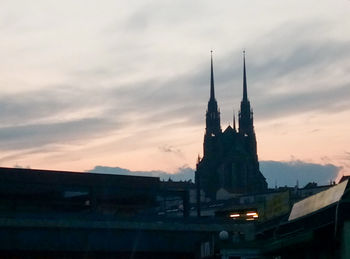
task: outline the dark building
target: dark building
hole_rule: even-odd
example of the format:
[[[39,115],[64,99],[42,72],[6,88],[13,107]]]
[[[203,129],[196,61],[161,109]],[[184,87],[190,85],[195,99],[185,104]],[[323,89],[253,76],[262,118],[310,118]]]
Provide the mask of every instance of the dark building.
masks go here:
[[[8,168],[0,167],[0,258],[154,258],[196,258],[197,249],[202,241],[224,229],[231,232],[241,232],[245,234],[247,240],[254,240],[253,224],[238,225],[224,219],[202,219],[188,217],[188,189],[192,184],[183,182],[162,182],[156,177],[148,177],[121,175],[110,175],[94,173],[85,173],[30,169]],[[182,211],[183,217],[173,218],[167,218],[167,214],[161,214],[163,203],[182,200]]]
[[[0,215],[16,215],[16,217],[26,214],[45,215],[71,215],[101,217],[110,215],[118,217],[134,217],[154,214],[154,208],[157,207],[157,197],[162,195],[161,183],[159,178],[134,176],[85,173],[30,169],[12,168],[6,168],[0,167]]]
[[[263,192],[267,190],[267,184],[265,179],[259,169],[259,165],[257,153],[257,145],[253,122],[253,114],[248,97],[245,61],[245,53],[243,53],[243,96],[240,107],[239,116],[239,127],[237,131],[234,118],[233,127],[229,126],[222,132],[220,121],[220,111],[215,97],[214,82],[213,61],[211,56],[210,97],[206,114],[206,128],[204,137],[203,154],[203,158],[198,159],[196,174],[196,182],[198,189],[203,190],[206,196],[212,199],[216,199],[216,192],[220,189],[224,189],[229,192],[242,194]]]

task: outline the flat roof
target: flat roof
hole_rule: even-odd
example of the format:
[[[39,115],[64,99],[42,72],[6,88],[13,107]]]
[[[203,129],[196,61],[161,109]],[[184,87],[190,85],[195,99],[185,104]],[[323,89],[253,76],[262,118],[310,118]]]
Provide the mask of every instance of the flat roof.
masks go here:
[[[288,220],[290,221],[310,214],[337,202],[341,199],[348,184],[348,180],[347,180],[324,191],[318,193],[302,200],[294,204]]]
[[[0,182],[15,183],[25,183],[50,184],[76,185],[85,186],[102,186],[106,187],[111,186],[119,186],[126,187],[131,184],[134,187],[150,188],[159,187],[160,179],[157,177],[140,176],[120,175],[104,174],[84,172],[76,172],[64,171],[35,169],[13,168],[0,167]]]

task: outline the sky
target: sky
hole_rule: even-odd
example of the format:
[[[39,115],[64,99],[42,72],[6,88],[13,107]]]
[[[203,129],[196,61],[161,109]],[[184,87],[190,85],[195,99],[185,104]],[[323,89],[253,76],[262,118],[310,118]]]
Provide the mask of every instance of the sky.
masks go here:
[[[297,165],[301,163],[336,167],[341,174],[350,174],[350,29],[350,0],[299,0],[231,1],[183,0],[103,1],[1,0],[0,6],[0,165],[75,171],[85,171],[99,167],[118,167],[134,171],[146,171],[159,170],[170,173],[178,172],[181,168],[195,168],[197,156],[201,155],[205,123],[204,117],[209,95],[210,65],[210,50],[213,50],[216,98],[221,111],[222,129],[232,124],[233,110],[237,113],[242,95],[242,50],[246,50],[248,93],[254,112],[254,123],[258,144],[259,161],[271,161]]]

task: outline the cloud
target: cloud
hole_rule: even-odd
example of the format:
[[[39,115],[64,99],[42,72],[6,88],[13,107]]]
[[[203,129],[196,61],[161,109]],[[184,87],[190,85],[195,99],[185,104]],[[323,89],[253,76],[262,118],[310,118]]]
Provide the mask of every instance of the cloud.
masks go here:
[[[275,184],[278,186],[295,186],[298,180],[300,188],[311,182],[315,182],[321,185],[326,185],[335,180],[341,168],[335,166],[331,164],[324,165],[304,162],[296,160],[296,161],[281,162],[279,161],[260,161],[260,169],[267,181],[269,188],[274,188]],[[186,166],[178,168],[176,172],[172,174],[162,171],[134,171],[118,167],[97,166],[91,170],[87,171],[93,173],[115,174],[128,175],[147,176],[160,177],[161,180],[167,180],[170,178],[175,181],[186,181],[190,180],[194,181],[194,169]]]
[[[183,155],[181,150],[170,145],[163,145],[158,147],[160,151],[166,153],[170,153],[181,156]]]
[[[321,185],[327,185],[331,181],[335,180],[341,168],[330,164],[323,165],[305,162],[296,160],[296,161],[283,162],[273,161],[260,161],[260,169],[263,174],[267,180],[269,187],[273,188],[277,182],[277,186],[295,186],[298,180],[300,188],[310,182],[315,182]]]
[[[118,167],[96,166],[92,170],[88,170],[88,172],[93,173],[113,174],[126,175],[145,176],[158,177],[162,180],[168,180],[169,178],[173,180],[174,181],[190,181],[188,180],[194,181],[194,170],[186,166],[178,168],[176,172],[172,174],[162,171],[152,170],[154,171],[134,171]]]
[[[82,89],[78,86],[74,87],[67,85],[61,85],[57,86],[52,86],[45,89],[30,90],[11,93],[5,93],[0,96],[0,116],[1,126],[20,125],[31,124],[29,123],[35,122],[52,121],[57,120],[61,121],[68,118],[77,117],[81,118],[85,116],[100,115],[106,108],[102,101],[103,97],[97,92],[99,91]]]
[[[16,161],[17,159],[21,159],[24,157],[37,154],[47,154],[53,152],[53,148],[52,147],[48,147],[36,146],[36,147],[31,149],[27,149],[24,151],[15,152],[11,152],[8,154],[1,157],[0,158],[0,164],[7,161]],[[55,152],[56,151],[60,150],[60,148],[56,146],[55,148]]]
[[[202,125],[204,112],[209,91],[209,59],[207,63],[200,64],[192,71],[176,73],[172,76],[166,77],[157,75],[153,78],[143,79],[130,83],[114,83],[114,87],[104,88],[98,90],[90,87],[82,87],[78,85],[74,87],[58,86],[50,89],[4,95],[0,96],[0,119],[3,125],[29,124],[38,120],[44,123],[53,117],[64,116],[71,114],[87,113],[95,108],[97,116],[111,117],[115,114],[130,119],[130,114],[139,116],[145,122],[156,124],[174,119],[182,119],[188,125]],[[328,76],[337,64],[341,64],[344,60],[348,60],[350,51],[349,42],[340,42],[321,39],[317,41],[298,41],[297,45],[289,46],[287,53],[276,50],[282,56],[276,54],[264,57],[262,62],[260,53],[256,61],[253,53],[248,56],[248,72],[249,92],[252,100],[252,105],[257,113],[256,120],[262,120],[311,111],[331,112],[344,110],[348,110],[350,106],[347,101],[350,97],[349,87],[350,78],[329,81]],[[240,61],[241,54],[235,49],[225,57],[215,62],[215,74],[216,88],[219,105],[223,111],[223,121],[231,121],[232,113],[232,107],[238,107],[241,94],[242,65]],[[310,78],[315,78],[315,71],[319,67],[322,72],[321,78],[325,77],[324,82],[314,87]],[[295,26],[283,41],[295,38],[299,27]],[[288,90],[278,93],[274,93],[283,77],[283,86]],[[266,48],[259,47],[252,52],[266,52]],[[264,46],[264,39],[257,40]],[[79,75],[78,78],[82,79],[87,75]],[[275,42],[276,49],[281,42]],[[272,34],[269,41],[274,42]],[[294,87],[297,91],[288,91]],[[309,32],[311,28],[303,31]],[[309,27],[316,26],[312,23]],[[298,78],[298,74],[303,76]]]
[[[346,71],[350,64],[349,60],[350,54],[350,42],[333,40],[324,38],[311,39],[303,35],[304,31],[298,31],[298,26],[294,26],[288,34],[283,34],[286,38],[278,41],[276,35],[272,35],[267,39],[256,39],[261,45],[249,47],[252,51],[248,53],[247,61],[248,91],[254,109],[258,114],[257,120],[263,120],[307,112],[320,112],[333,113],[337,111],[350,110],[349,100],[350,96],[350,77]],[[216,81],[218,85],[222,84],[223,92],[228,93],[224,98],[224,104],[231,103],[237,108],[241,97],[242,73],[241,63],[236,61],[239,53],[234,51],[220,62],[225,63],[225,67],[216,72]],[[307,32],[313,29],[318,32],[318,26],[310,24]],[[220,87],[217,95],[220,96]],[[294,42],[295,37],[299,39]]]
[[[279,39],[278,35],[269,34],[255,40],[261,43],[261,46],[251,46],[248,52],[247,62],[249,95],[254,109],[257,113],[256,119],[260,121],[268,119],[311,112],[322,112],[333,113],[337,111],[349,110],[350,106],[347,101],[350,97],[349,87],[350,83],[350,78],[346,72],[346,67],[350,66],[349,60],[350,46],[349,41],[340,41],[323,38],[314,39],[315,33],[309,33],[313,31],[319,32],[321,24],[317,23],[303,24],[302,31],[299,25],[288,25],[289,31],[283,34],[285,38]],[[155,118],[155,121],[181,117],[186,118],[188,123],[199,125],[203,123],[203,116],[209,92],[209,58],[200,63],[195,68],[187,72],[179,72],[170,77],[159,76],[156,80],[149,80],[145,82],[139,82],[139,86],[135,86],[135,94],[130,94],[132,103],[136,103],[138,109],[142,110],[147,118]],[[222,111],[223,121],[231,121],[232,115],[232,108],[238,109],[242,91],[242,64],[240,51],[233,49],[224,57],[214,58],[214,68],[216,93],[219,105]],[[294,38],[299,38],[294,44],[289,44]],[[339,78],[334,74],[337,70]],[[270,50],[273,54],[269,55]]]
[[[327,90],[321,89],[318,91],[306,93],[291,93],[283,95],[266,97],[263,96],[255,105],[256,109],[259,113],[259,119],[274,118],[283,116],[300,114],[306,112],[318,111],[319,112],[331,113],[349,110],[350,106],[347,101],[350,97],[348,92],[350,83],[345,85],[339,85]]]
[[[94,137],[100,137],[105,136],[106,132],[118,129],[118,124],[114,122],[100,118],[88,118],[86,119],[75,120],[64,122],[45,124],[33,124],[0,128],[0,149],[4,150],[19,149],[26,149],[38,147],[56,143],[65,144],[84,142],[84,138],[89,138],[90,140]]]
[[[135,114],[145,121],[156,124],[162,121],[182,118],[189,125],[201,125],[209,91],[209,58],[203,60],[190,71],[179,71],[170,76],[166,74],[153,74],[148,77],[139,78],[130,82],[119,82],[109,83],[110,86],[97,89],[93,85],[97,83],[91,78],[96,77],[103,81],[107,78],[114,79],[115,67],[120,67],[115,63],[107,64],[102,68],[98,65],[89,69],[84,73],[77,73],[74,82],[68,82],[69,87],[58,86],[50,89],[3,96],[0,100],[0,118],[3,124],[8,125],[73,113],[83,112],[88,109],[97,109],[101,117],[110,117],[115,114],[125,117]],[[349,109],[348,99],[350,94],[348,90],[350,79],[343,75],[343,79],[328,81],[329,76],[337,65],[348,60],[350,51],[350,43],[320,38],[316,41],[311,40],[314,31],[319,31],[320,24],[310,23],[302,26],[302,31],[300,25],[283,25],[268,34],[255,39],[262,44],[249,47],[247,61],[249,92],[253,107],[258,114],[257,120],[272,118],[309,111],[322,111],[331,112]],[[240,51],[233,49],[225,56],[214,60],[216,89],[219,105],[223,111],[223,121],[232,120],[232,107],[238,108],[241,97],[242,64]],[[317,81],[322,81],[315,89],[312,83],[318,68],[321,75]],[[283,34],[283,39],[277,32],[288,26],[288,31]],[[299,38],[295,44],[286,44],[295,38]],[[286,87],[285,91],[274,93],[281,87]],[[269,55],[269,49],[274,49],[273,54]]]

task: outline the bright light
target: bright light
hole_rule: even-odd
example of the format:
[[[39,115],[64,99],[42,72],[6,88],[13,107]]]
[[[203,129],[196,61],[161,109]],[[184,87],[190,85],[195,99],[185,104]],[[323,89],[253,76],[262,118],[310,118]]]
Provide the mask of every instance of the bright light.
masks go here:
[[[246,216],[257,216],[257,213],[255,212],[250,212],[246,213]]]
[[[245,220],[250,221],[254,220],[254,218],[248,218]]]
[[[240,217],[240,214],[236,214],[238,213],[234,214],[230,214],[231,219],[232,218],[235,218]]]

